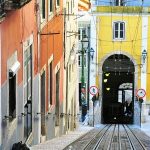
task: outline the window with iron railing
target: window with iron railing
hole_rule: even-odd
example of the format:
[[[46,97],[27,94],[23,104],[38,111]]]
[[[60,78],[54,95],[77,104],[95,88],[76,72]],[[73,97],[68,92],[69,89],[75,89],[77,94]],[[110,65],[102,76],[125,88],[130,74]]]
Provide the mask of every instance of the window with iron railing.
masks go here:
[[[32,131],[32,45],[31,45],[25,50],[24,55],[24,138],[25,142],[27,140],[29,136]]]

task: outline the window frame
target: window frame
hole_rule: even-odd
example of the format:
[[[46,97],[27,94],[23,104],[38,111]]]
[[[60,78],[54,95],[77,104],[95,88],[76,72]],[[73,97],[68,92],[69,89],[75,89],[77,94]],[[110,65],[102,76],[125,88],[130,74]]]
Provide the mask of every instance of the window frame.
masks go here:
[[[113,40],[116,41],[120,41],[125,40],[126,34],[125,35],[126,27],[126,23],[123,21],[114,21],[113,24]],[[120,29],[120,25],[123,24],[123,30]],[[118,28],[117,30],[115,26],[116,26],[117,23],[118,24]],[[115,35],[116,31],[118,32],[118,36]],[[120,34],[121,34],[122,31],[123,33],[122,37],[123,36],[122,38]]]
[[[42,0],[41,1],[41,8],[40,6],[41,9],[40,14],[41,18],[41,22],[44,22],[46,20],[46,0]],[[43,5],[43,1],[44,1],[45,7],[43,7]],[[44,8],[45,11],[43,11],[43,8]],[[42,13],[44,12],[44,14]],[[44,15],[44,17],[42,16]]]
[[[16,75],[12,75],[9,71],[8,76],[8,78],[9,82],[8,80],[9,88],[9,96],[8,94],[9,101],[8,106],[9,104],[9,115],[7,115],[11,118],[9,118],[9,122],[12,122],[15,118],[16,120],[17,112],[17,75],[15,74]],[[13,85],[15,89],[14,88],[13,93],[14,99],[13,100],[14,104],[13,102],[14,105],[11,105],[12,103],[11,104],[12,100],[12,96],[11,98],[12,94],[12,90],[10,86],[10,83],[12,86],[12,78],[13,80]],[[14,106],[14,110],[13,108]],[[13,113],[12,111],[13,109]],[[12,113],[14,114],[11,114]]]
[[[48,13],[49,15],[53,14],[54,8],[54,1],[53,0],[49,0],[48,3]],[[52,7],[51,5],[52,3]]]
[[[69,82],[71,82],[72,73],[71,69],[72,71],[72,66],[73,65],[69,64],[69,72],[68,70],[69,76]]]
[[[85,27],[80,27],[78,30],[78,40],[80,41],[85,38],[83,37],[88,35],[87,32],[87,28]],[[84,30],[85,34],[84,36],[83,32]]]
[[[78,67],[82,67],[82,54],[79,54],[78,57]],[[87,66],[87,56],[88,55],[84,54],[84,68],[88,67]],[[80,61],[80,65],[79,63]]]
[[[59,126],[60,122],[60,107],[59,109],[60,101],[60,74],[61,76],[60,72],[60,68],[59,68],[55,75],[55,93],[56,99],[55,104],[56,102],[55,107],[55,111],[56,117],[55,122],[55,126]]]
[[[32,55],[33,47],[33,43],[30,43],[29,46],[24,49],[24,54],[23,65],[24,63],[23,72],[24,76],[23,77],[24,99],[24,141],[26,142],[30,136],[30,134],[31,134],[33,130],[32,119],[32,96],[33,92],[32,94],[33,82],[33,69],[32,71],[33,67],[32,59],[33,53]],[[31,82],[31,86],[30,84]],[[25,91],[26,89],[26,93]]]
[[[53,105],[53,94],[52,96],[53,92],[53,62],[52,60],[49,64],[49,107]]]
[[[124,0],[115,0],[115,6],[125,6]],[[118,4],[117,5],[117,3],[118,3]]]
[[[60,7],[60,0],[56,0],[56,7]]]

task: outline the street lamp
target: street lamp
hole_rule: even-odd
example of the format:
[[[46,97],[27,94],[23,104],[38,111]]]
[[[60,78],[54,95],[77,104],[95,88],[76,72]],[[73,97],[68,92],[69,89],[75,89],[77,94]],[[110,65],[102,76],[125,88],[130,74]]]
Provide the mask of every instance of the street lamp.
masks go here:
[[[81,49],[82,57],[82,71],[81,78],[82,88],[85,87],[85,82],[84,73],[84,69],[85,61],[84,63],[85,58],[84,55],[86,52],[87,47],[88,49],[88,45],[89,43],[88,38],[84,38],[81,40],[82,46],[82,51]]]
[[[81,41],[82,47],[81,51],[82,57],[82,67],[81,82],[81,90],[82,88],[81,94],[81,98],[82,112],[82,121],[84,121],[86,113],[87,113],[87,103],[85,97],[85,82],[84,73],[84,69],[85,61],[84,63],[85,57],[86,56],[84,56],[86,52],[87,47],[88,49],[89,42],[88,38],[83,38]],[[83,92],[84,90],[84,94]]]
[[[89,50],[91,59],[92,61],[94,57],[94,52],[95,52],[93,48],[90,48],[90,52]]]
[[[142,60],[144,64],[147,56],[147,51],[144,49],[142,52]]]

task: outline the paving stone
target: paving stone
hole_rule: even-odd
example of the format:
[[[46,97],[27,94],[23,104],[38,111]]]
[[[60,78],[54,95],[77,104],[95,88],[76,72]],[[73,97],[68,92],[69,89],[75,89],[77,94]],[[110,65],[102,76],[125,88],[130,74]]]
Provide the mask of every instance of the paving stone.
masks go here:
[[[30,150],[61,150],[63,149],[68,145],[80,137],[88,132],[94,128],[92,127],[80,125],[78,129],[74,131],[67,133],[69,134],[63,135],[60,137],[55,138],[53,139],[40,144],[32,146],[31,148],[30,146]]]

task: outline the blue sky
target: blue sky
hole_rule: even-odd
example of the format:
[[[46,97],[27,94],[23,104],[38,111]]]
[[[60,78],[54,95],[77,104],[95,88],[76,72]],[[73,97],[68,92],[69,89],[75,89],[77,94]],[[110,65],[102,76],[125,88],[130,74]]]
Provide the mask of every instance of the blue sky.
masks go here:
[[[141,6],[142,4],[142,0],[125,0],[127,6]],[[110,1],[114,2],[116,0],[93,0],[98,2],[96,3],[99,5],[106,5],[106,6],[110,5]],[[145,6],[150,6],[150,0],[143,0],[143,6],[144,6],[147,7]]]

